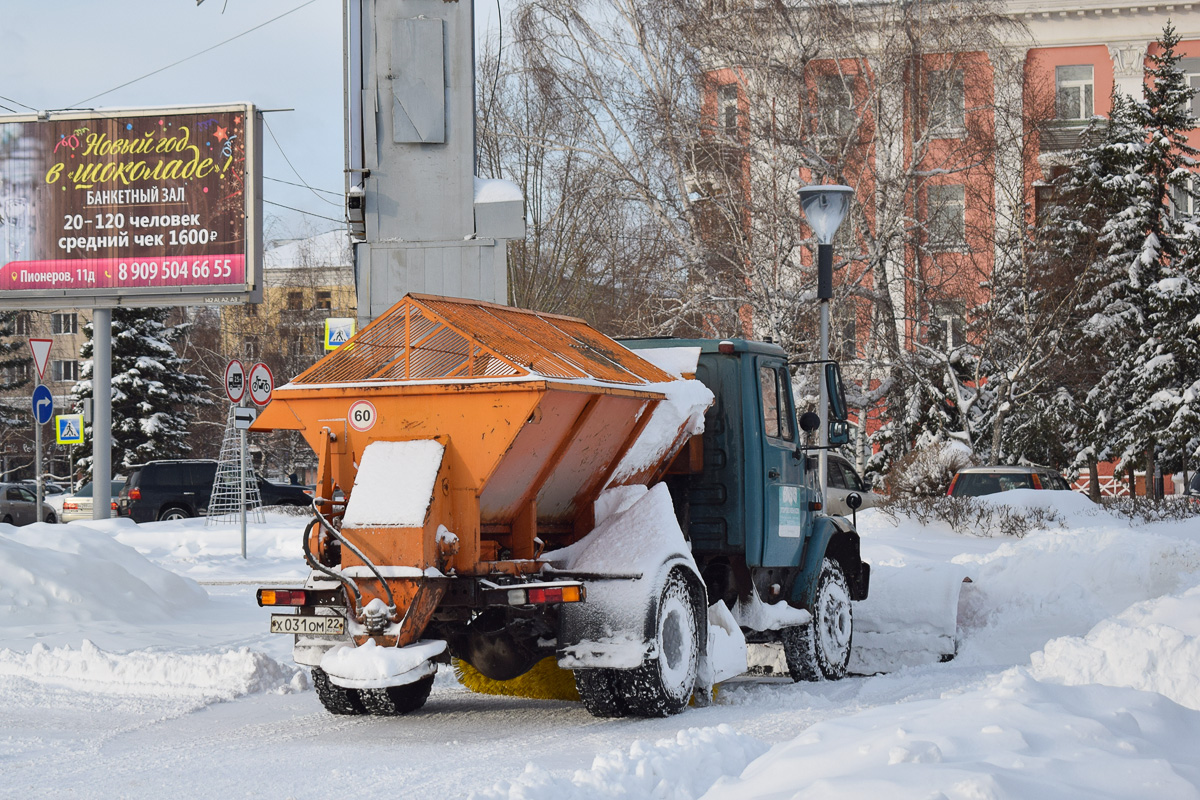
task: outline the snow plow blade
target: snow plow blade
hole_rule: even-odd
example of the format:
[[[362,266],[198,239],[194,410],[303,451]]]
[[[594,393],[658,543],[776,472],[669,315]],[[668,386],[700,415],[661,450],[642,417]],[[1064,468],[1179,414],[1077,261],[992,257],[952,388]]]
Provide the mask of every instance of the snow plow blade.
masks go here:
[[[951,660],[956,653],[960,598],[964,583],[971,583],[965,569],[953,564],[896,567],[875,565],[872,569],[870,597],[854,605],[855,622],[854,639],[848,670],[857,674],[871,674],[891,672],[902,668]]]

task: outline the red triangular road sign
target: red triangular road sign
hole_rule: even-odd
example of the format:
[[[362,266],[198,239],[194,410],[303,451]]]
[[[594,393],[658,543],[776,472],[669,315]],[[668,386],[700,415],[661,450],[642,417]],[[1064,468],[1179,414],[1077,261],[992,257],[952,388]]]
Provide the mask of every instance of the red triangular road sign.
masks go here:
[[[30,338],[29,343],[40,379],[44,379],[44,375],[48,362],[50,350],[53,343],[53,339],[38,339]]]

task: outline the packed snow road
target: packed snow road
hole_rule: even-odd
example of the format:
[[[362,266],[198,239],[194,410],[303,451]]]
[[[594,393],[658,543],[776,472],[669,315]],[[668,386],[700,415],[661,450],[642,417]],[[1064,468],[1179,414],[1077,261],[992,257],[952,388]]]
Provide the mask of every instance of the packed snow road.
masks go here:
[[[833,683],[793,684],[787,679],[746,678],[723,685],[714,705],[663,720],[599,720],[578,704],[476,695],[464,690],[444,668],[424,709],[409,717],[334,717],[322,709],[304,671],[291,664],[289,637],[266,634],[268,613],[252,600],[258,581],[300,581],[299,518],[273,514],[250,530],[249,559],[242,561],[237,531],[193,520],[137,526],[119,521],[0,528],[0,765],[5,796],[140,797],[328,797],[348,790],[361,797],[595,798],[908,797],[919,798],[1200,797],[1200,547],[1200,527],[1195,520],[1133,526],[1068,493],[1009,493],[1006,502],[1054,502],[1063,522],[1021,538],[970,536],[872,512],[860,516],[866,558],[882,568],[955,564],[971,576],[960,610],[962,643],[956,660]]]

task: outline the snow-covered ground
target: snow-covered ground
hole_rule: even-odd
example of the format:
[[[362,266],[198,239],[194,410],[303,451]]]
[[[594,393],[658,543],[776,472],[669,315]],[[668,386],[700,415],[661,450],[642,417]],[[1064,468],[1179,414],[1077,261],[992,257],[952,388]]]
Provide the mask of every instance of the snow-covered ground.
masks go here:
[[[663,720],[598,720],[578,704],[473,695],[442,670],[426,707],[408,718],[334,717],[322,709],[304,671],[291,664],[289,637],[266,634],[268,613],[252,599],[259,582],[291,583],[303,578],[299,517],[272,514],[249,531],[246,561],[236,527],[212,528],[197,520],[140,525],[117,520],[0,529],[0,794],[5,796],[136,797],[468,797],[505,799],[640,798],[1200,798],[1200,524],[1196,520],[1132,526],[1066,492],[1015,492],[1001,496],[1006,503],[1052,502],[1064,522],[1021,538],[967,536],[870,511],[859,515],[865,556],[877,567],[964,571],[959,654],[954,660],[834,683],[793,684],[787,679],[743,678],[723,685],[714,704]]]

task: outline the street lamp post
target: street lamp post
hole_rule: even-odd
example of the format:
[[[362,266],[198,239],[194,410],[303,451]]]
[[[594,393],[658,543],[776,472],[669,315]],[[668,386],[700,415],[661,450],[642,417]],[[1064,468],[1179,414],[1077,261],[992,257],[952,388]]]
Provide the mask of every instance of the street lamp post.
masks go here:
[[[818,468],[822,507],[825,508],[828,476],[829,420],[829,390],[826,379],[825,363],[829,361],[829,302],[832,297],[832,271],[833,257],[832,240],[845,216],[854,192],[853,188],[843,185],[814,185],[799,189],[801,208],[817,240],[817,293],[820,310],[820,395],[819,410],[820,422]]]

